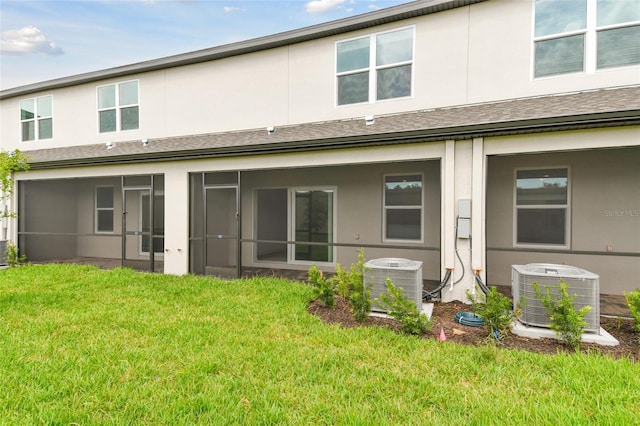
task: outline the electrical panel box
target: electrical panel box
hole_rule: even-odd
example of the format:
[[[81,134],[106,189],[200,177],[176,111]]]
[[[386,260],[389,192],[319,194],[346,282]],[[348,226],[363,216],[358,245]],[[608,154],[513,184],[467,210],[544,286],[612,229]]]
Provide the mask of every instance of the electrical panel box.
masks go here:
[[[457,238],[466,239],[470,238],[471,226],[471,199],[459,199],[458,202],[457,234]]]
[[[458,217],[461,218],[471,218],[471,200],[469,199],[459,199],[458,202]]]
[[[470,238],[470,219],[468,218],[458,218],[457,223],[457,237],[462,239],[466,239]]]

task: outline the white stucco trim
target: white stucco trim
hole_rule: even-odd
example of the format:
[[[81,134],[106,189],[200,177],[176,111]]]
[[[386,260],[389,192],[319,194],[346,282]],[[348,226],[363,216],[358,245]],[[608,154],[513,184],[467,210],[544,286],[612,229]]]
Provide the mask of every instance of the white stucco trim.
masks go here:
[[[484,142],[483,138],[474,138],[473,143],[472,180],[472,201],[471,205],[472,213],[471,231],[472,235],[471,247],[472,253],[471,259],[472,263],[471,266],[473,270],[480,270],[483,281],[486,267],[485,262],[485,248],[486,244],[485,227],[485,206],[486,174],[487,158],[484,154]]]
[[[441,264],[443,268],[442,277],[446,269],[454,268],[455,250],[455,234],[454,230],[455,226],[455,141],[449,140],[445,142],[445,153],[442,161],[441,176],[442,187],[441,204],[442,230],[441,233],[441,255],[442,259]]]
[[[370,163],[438,159],[444,156],[445,146],[444,142],[419,143],[374,147],[341,149],[281,154],[271,154],[196,160],[169,161],[120,165],[107,165],[103,166],[31,170],[27,173],[18,173],[15,180],[59,179],[85,177],[95,177],[121,175],[162,174],[170,170],[182,170],[186,173],[208,171],[233,171],[281,169],[315,167],[333,165],[363,164]]]
[[[604,148],[618,148],[628,146],[640,146],[640,126],[627,126],[629,127],[607,128],[557,132],[486,138],[484,148],[485,156],[525,153],[531,153]]]
[[[164,273],[178,275],[186,274],[189,270],[188,258],[189,242],[189,191],[185,189],[189,187],[189,175],[184,170],[176,169],[169,169],[164,172],[165,215],[166,221],[170,221],[170,223],[165,223],[165,234]]]

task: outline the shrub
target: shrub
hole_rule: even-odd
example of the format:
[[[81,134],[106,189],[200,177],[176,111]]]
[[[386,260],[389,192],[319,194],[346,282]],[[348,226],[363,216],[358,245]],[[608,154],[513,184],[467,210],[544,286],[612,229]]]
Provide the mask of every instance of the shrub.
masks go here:
[[[327,307],[335,307],[335,295],[337,294],[345,298],[350,302],[352,315],[357,321],[362,322],[366,320],[371,310],[371,285],[364,284],[364,250],[360,249],[358,255],[358,262],[351,265],[350,270],[343,268],[339,263],[336,267],[336,274],[331,278],[325,279],[321,271],[313,264],[309,271],[309,282],[314,286],[317,298]]]
[[[492,286],[487,294],[482,297],[475,297],[467,292],[467,296],[472,303],[473,309],[476,315],[484,320],[484,323],[487,327],[491,336],[498,337],[505,337],[511,329],[511,326],[517,315],[512,306],[510,299],[497,291],[497,287]],[[525,301],[521,301],[516,307],[517,310]]]
[[[584,317],[591,310],[591,306],[586,306],[576,311],[573,302],[576,296],[570,296],[567,291],[568,285],[564,280],[559,280],[558,287],[560,293],[560,297],[552,296],[550,286],[545,286],[545,293],[542,292],[537,282],[532,283],[536,296],[547,310],[551,322],[550,327],[560,339],[572,348],[576,350],[580,348],[582,334],[586,324]]]
[[[365,261],[364,254],[364,250],[361,248],[358,253],[358,263],[351,265],[350,273],[347,276],[348,286],[346,287],[350,289],[348,298],[351,304],[352,314],[357,321],[362,322],[366,320],[371,310],[371,293],[372,285],[364,282],[364,265]]]
[[[335,307],[335,294],[333,282],[331,279],[325,279],[322,272],[314,265],[312,265],[309,270],[308,275],[308,280],[314,287],[314,291],[317,299],[319,299],[326,307],[331,308]]]
[[[336,266],[336,272],[335,276],[330,279],[334,282],[335,289],[337,294],[345,298],[349,298],[349,296],[353,290],[353,280],[351,275],[347,269],[342,267],[339,263]]]
[[[16,149],[11,151],[0,150],[0,205],[6,205],[6,201],[10,199],[14,192],[14,186],[15,182],[13,172],[26,171],[29,169],[28,157],[19,150]],[[8,210],[0,210],[0,218],[16,218],[16,213]],[[2,239],[6,239],[6,235],[2,235]]]
[[[26,258],[26,255],[20,255],[19,250],[17,246],[11,242],[8,242],[6,248],[4,255],[9,267],[13,267],[17,266],[21,263],[25,262]]]
[[[631,312],[631,314],[634,320],[634,328],[640,333],[640,288],[634,291],[629,293],[625,293],[626,302]]]
[[[399,321],[401,325],[401,329],[403,333],[418,335],[423,334],[430,330],[431,326],[431,319],[424,314],[419,312],[414,303],[405,296],[401,287],[396,287],[387,277],[386,284],[388,293],[381,293],[379,298],[375,298],[375,303],[381,308],[386,310],[387,314]]]

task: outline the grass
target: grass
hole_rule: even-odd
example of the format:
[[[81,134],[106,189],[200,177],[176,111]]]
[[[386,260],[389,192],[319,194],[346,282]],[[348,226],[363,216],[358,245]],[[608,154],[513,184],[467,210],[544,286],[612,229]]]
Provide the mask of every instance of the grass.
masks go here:
[[[348,425],[449,424],[489,425],[496,424],[598,424],[625,425],[640,424],[640,365],[624,360],[616,360],[592,354],[544,355],[485,347],[470,347],[400,335],[381,328],[344,329],[325,324],[305,311],[313,289],[302,284],[273,278],[221,281],[203,277],[135,273],[126,269],[107,271],[85,266],[47,265],[14,268],[0,271],[0,424],[15,425],[53,424],[164,425],[220,424]]]

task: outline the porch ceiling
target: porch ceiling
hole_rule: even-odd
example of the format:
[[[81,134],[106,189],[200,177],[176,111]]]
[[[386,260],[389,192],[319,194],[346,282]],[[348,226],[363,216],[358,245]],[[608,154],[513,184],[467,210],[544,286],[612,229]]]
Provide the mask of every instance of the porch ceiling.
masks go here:
[[[488,103],[416,111],[398,114],[376,116],[374,125],[367,125],[362,117],[349,119],[279,126],[274,133],[268,134],[265,128],[237,131],[151,139],[146,147],[138,140],[116,143],[110,150],[103,144],[97,144],[27,151],[32,169],[101,164],[156,161],[227,156],[250,155],[265,153],[329,149],[343,147],[384,145],[420,141],[437,141],[478,137],[616,126],[640,125],[640,85],[619,88],[597,90],[557,95],[517,99]]]

